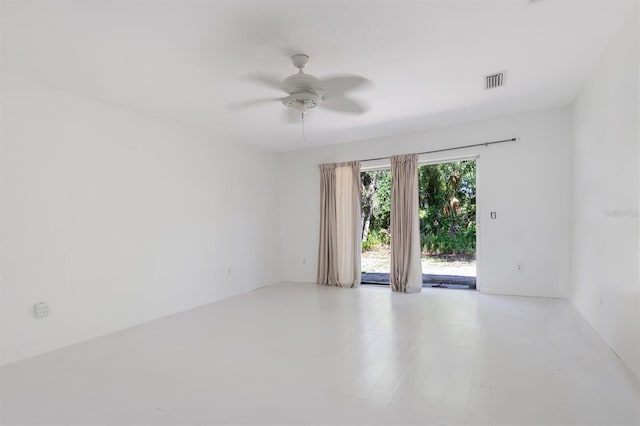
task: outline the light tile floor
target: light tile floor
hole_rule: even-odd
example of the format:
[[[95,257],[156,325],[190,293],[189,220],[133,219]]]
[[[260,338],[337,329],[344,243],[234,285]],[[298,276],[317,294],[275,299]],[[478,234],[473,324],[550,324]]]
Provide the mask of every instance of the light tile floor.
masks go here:
[[[472,291],[425,289],[418,295],[392,294],[388,288],[364,287],[357,289],[320,288],[310,284],[279,284],[221,301],[197,309],[0,368],[0,421],[4,424],[88,425],[321,424],[384,424],[611,425],[640,423],[639,383],[614,354],[565,300],[483,295]]]

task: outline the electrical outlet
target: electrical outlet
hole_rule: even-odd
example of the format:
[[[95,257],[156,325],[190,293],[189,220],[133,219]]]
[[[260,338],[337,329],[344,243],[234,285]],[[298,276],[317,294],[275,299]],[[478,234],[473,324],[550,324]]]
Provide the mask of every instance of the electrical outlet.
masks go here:
[[[49,308],[47,303],[45,302],[40,302],[34,305],[34,313],[36,317],[40,318],[48,316],[49,312]]]

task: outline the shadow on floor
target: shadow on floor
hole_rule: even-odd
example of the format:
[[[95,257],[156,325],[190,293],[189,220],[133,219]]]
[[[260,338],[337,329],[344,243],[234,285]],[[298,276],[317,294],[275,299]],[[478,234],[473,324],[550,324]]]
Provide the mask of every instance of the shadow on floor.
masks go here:
[[[476,289],[476,277],[451,275],[443,275],[423,274],[422,279],[423,287],[460,289]],[[389,285],[390,277],[390,273],[369,273],[363,272],[361,276],[361,282],[364,284]]]

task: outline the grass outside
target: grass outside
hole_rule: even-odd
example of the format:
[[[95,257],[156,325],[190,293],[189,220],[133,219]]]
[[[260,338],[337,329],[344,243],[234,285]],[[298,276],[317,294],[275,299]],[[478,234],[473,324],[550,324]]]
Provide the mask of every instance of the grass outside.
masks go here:
[[[476,277],[476,262],[475,257],[467,256],[433,255],[422,253],[422,274],[466,276]],[[362,252],[362,272],[373,273],[389,273],[390,265],[390,248],[387,246],[372,250]]]

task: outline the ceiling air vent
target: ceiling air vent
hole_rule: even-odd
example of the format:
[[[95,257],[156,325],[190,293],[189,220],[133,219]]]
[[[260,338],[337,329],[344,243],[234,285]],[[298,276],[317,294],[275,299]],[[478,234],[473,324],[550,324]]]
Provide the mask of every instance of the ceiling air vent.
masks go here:
[[[496,73],[485,76],[485,88],[487,90],[504,86],[506,83],[506,71]]]

